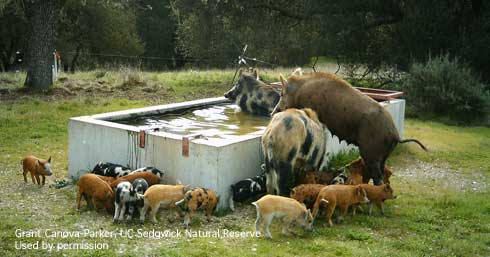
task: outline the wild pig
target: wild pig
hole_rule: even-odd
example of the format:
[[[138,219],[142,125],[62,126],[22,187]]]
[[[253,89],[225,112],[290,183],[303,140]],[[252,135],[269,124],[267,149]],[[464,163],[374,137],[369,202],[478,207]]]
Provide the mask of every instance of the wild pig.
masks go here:
[[[191,216],[196,210],[201,209],[205,210],[208,222],[210,222],[212,213],[216,210],[219,201],[219,197],[213,190],[204,188],[196,188],[186,192],[183,199],[175,203],[176,207],[177,206],[186,213],[184,219],[183,226],[188,227],[191,220]]]
[[[313,216],[315,219],[317,215],[322,204],[327,204],[326,220],[330,226],[334,226],[331,218],[336,207],[339,207],[340,213],[337,219],[337,222],[340,223],[343,219],[347,213],[349,206],[361,203],[365,203],[369,202],[366,192],[360,185],[330,185],[321,189],[315,202],[313,209]]]
[[[145,167],[139,168],[135,170],[130,172],[128,175],[135,173],[142,172],[150,172],[154,174],[160,178],[160,180],[162,180],[164,176],[164,172],[156,168],[147,166],[148,167]]]
[[[184,198],[184,194],[189,190],[189,186],[179,184],[177,185],[160,185],[156,185],[150,186],[144,195],[144,206],[140,213],[140,221],[143,223],[145,219],[145,216],[149,208],[151,210],[149,215],[152,222],[155,223],[157,222],[156,217],[157,212],[160,207],[167,208],[174,208],[176,203]]]
[[[97,175],[96,176],[103,180],[110,185],[112,182],[116,180],[116,178],[107,176]]]
[[[333,176],[330,172],[322,171],[309,171],[304,174],[304,176],[300,176],[299,179],[298,184],[322,184],[326,185],[331,183]]]
[[[288,108],[310,108],[316,111],[321,122],[335,135],[341,139],[358,146],[362,157],[366,164],[369,178],[373,178],[375,185],[382,184],[385,161],[398,143],[415,142],[425,150],[425,146],[417,140],[413,139],[401,140],[391,116],[379,103],[352,87],[349,83],[333,74],[329,73],[318,72],[297,76],[292,76],[286,81],[281,77],[282,86],[281,99],[272,113],[277,113]]]
[[[361,157],[353,161],[341,169],[341,173],[332,180],[332,184],[349,184],[354,185],[363,183],[365,184],[369,182],[370,178],[368,171],[364,162]],[[390,183],[390,178],[393,173],[389,167],[385,166],[383,172],[383,183]]]
[[[367,197],[369,200],[368,206],[369,210],[369,215],[373,214],[372,213],[372,204],[375,204],[380,210],[382,215],[384,215],[384,208],[383,204],[385,200],[390,199],[396,199],[397,197],[394,193],[392,188],[391,188],[390,184],[385,184],[377,186],[368,184],[361,184],[360,186],[366,191],[367,195]]]
[[[99,175],[106,176],[114,177],[116,178],[121,177],[127,175],[131,172],[131,169],[122,165],[108,162],[98,162],[94,167],[92,171],[92,173]]]
[[[255,231],[256,235],[260,235],[260,225],[264,223],[266,237],[272,240],[272,237],[269,228],[274,218],[282,219],[283,223],[282,233],[287,235],[290,230],[291,223],[295,223],[308,231],[312,231],[313,218],[310,210],[305,207],[305,205],[297,201],[297,200],[285,197],[273,195],[267,195],[260,198],[258,201],[251,203],[256,207],[257,217],[255,224]]]
[[[128,181],[132,183],[135,180],[139,178],[143,178],[148,184],[150,186],[161,183],[161,180],[159,176],[154,174],[151,172],[145,171],[147,172],[140,172],[132,173],[128,175],[120,177],[115,180],[111,183],[111,187],[115,188],[120,182],[124,181]]]
[[[257,197],[266,193],[266,177],[264,172],[264,174],[250,178],[238,181],[230,186],[231,194],[229,201],[230,208],[233,212],[235,210],[234,206],[234,202],[243,202],[247,200],[252,198]]]
[[[42,185],[46,184],[45,183],[45,176],[51,176],[53,173],[51,169],[51,157],[50,157],[46,160],[40,159],[34,156],[27,156],[22,160],[23,170],[23,175],[25,183],[27,183],[27,178],[26,176],[27,172],[30,172],[32,181],[35,185],[35,182],[34,178],[36,178],[37,184],[41,187],[40,176],[42,177]]]
[[[322,163],[326,144],[324,129],[317,117],[315,112],[308,108],[303,110],[295,109],[289,109],[273,116],[262,137],[261,143],[265,162],[266,184],[268,193],[286,196],[289,195],[289,191],[301,175],[305,172],[311,170],[317,170]]]
[[[123,181],[118,184],[116,189],[114,205],[115,205],[115,211],[113,219],[113,223],[114,222],[118,220],[123,220],[123,218],[127,208],[129,207],[129,204],[135,194],[133,190],[132,185],[131,183],[127,181]]]
[[[137,213],[141,213],[141,209],[143,208],[144,204],[144,194],[149,187],[149,186],[145,179],[141,178],[138,178],[132,182],[132,187],[133,189],[129,203],[129,208],[128,213],[127,220],[131,219],[134,215],[136,209]]]
[[[296,199],[298,202],[303,203],[305,204],[307,208],[311,209],[313,206],[321,189],[327,185],[321,184],[302,184],[293,188],[290,193],[290,198]]]
[[[236,84],[227,92],[223,96],[233,101],[240,107],[242,111],[258,115],[269,116],[279,100],[279,92],[271,86],[259,80],[257,72],[254,73],[253,76],[242,74],[242,71],[240,70],[239,78]]]
[[[77,210],[81,209],[80,208],[82,195],[86,201],[88,205],[92,204],[96,209],[105,208],[110,214],[114,209],[114,193],[111,187],[103,180],[96,175],[88,173],[81,176],[78,183],[77,202]]]

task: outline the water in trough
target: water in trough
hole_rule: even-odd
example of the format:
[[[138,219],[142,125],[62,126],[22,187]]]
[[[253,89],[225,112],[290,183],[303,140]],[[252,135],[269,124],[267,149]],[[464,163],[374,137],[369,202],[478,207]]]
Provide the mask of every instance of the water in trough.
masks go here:
[[[200,134],[210,139],[215,138],[230,138],[239,136],[263,131],[269,122],[271,117],[266,117],[249,114],[241,111],[236,104],[220,104],[165,113],[160,115],[142,116],[131,119],[114,121],[114,122],[129,125],[136,126],[142,129],[153,129],[158,128],[158,130],[175,134],[181,135]]]

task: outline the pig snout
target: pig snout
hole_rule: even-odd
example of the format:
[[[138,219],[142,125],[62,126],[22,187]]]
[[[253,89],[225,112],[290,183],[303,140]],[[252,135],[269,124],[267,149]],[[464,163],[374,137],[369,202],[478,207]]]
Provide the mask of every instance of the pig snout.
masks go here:
[[[366,197],[368,196],[364,196],[362,202],[363,203],[368,203],[371,201]]]
[[[236,100],[236,95],[235,88],[232,88],[232,89],[225,93],[224,96],[226,98],[232,100]]]
[[[45,164],[44,167],[44,172],[46,176],[51,176],[53,173],[49,164]]]

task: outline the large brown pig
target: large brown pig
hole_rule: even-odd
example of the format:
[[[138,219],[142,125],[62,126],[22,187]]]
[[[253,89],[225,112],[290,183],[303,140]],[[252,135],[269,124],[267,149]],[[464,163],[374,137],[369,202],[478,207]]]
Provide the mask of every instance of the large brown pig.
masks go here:
[[[336,207],[339,207],[340,212],[336,222],[341,222],[346,215],[348,210],[349,206],[354,205],[361,203],[365,203],[369,202],[366,191],[359,185],[330,185],[321,189],[315,202],[313,209],[313,216],[315,219],[317,215],[322,204],[327,204],[327,209],[326,220],[330,226],[334,226],[331,218]]]
[[[322,125],[319,121],[315,112],[310,109],[298,110],[300,109],[290,109],[274,115],[263,135],[261,143],[265,162],[266,184],[268,194],[274,194],[288,196],[290,188],[292,188],[301,175],[302,177],[306,171],[317,170],[322,163],[326,144],[324,129]]]
[[[391,116],[379,103],[354,88],[344,80],[331,73],[318,72],[307,74],[303,76],[292,76],[285,82],[281,75],[282,89],[281,98],[272,114],[279,112],[288,108],[310,108],[317,112],[320,120],[332,133],[341,139],[358,146],[362,157],[366,163],[367,168],[376,185],[381,184],[383,179],[383,170],[386,160],[398,143],[416,142],[425,150],[425,146],[415,139],[401,140]]]

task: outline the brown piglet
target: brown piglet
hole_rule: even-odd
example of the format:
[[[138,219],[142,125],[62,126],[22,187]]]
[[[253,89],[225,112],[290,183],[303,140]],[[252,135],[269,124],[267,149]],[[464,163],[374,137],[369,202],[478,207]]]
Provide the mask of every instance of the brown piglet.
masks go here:
[[[337,223],[341,222],[347,213],[349,206],[354,205],[360,203],[365,203],[369,202],[366,192],[360,185],[330,185],[321,189],[319,193],[316,201],[313,208],[313,216],[315,219],[317,215],[322,204],[326,204],[327,208],[326,219],[330,226],[334,226],[331,218],[336,207],[339,207],[340,213],[337,219]]]
[[[92,204],[96,209],[100,209],[104,208],[111,214],[114,210],[114,192],[107,182],[100,178],[94,174],[89,173],[81,176],[78,183],[77,204],[77,210],[80,210],[81,200],[82,195],[86,201],[88,205]]]
[[[132,173],[128,175],[120,177],[115,180],[110,184],[112,188],[116,188],[119,183],[123,181],[127,181],[132,183],[135,180],[139,178],[145,179],[149,186],[155,185],[160,183],[160,177],[151,172],[147,171],[143,172],[138,172]]]
[[[369,215],[373,214],[372,213],[372,205],[375,204],[380,210],[382,215],[384,215],[384,209],[383,204],[385,200],[390,199],[396,199],[397,197],[394,193],[392,188],[389,184],[385,184],[377,186],[369,184],[361,184],[360,186],[365,190],[367,194],[367,198],[368,198],[370,202],[368,203],[369,209]]]
[[[255,224],[256,228],[256,235],[260,234],[260,225],[264,222],[266,238],[272,239],[272,237],[269,228],[273,219],[276,218],[282,219],[284,223],[282,233],[286,235],[290,230],[290,224],[295,223],[306,230],[311,231],[312,229],[313,218],[309,209],[303,204],[294,199],[275,195],[266,195],[257,201],[252,203],[256,207],[257,217]]]
[[[46,184],[45,183],[45,176],[51,176],[53,173],[51,169],[51,157],[47,160],[40,159],[34,156],[27,156],[22,160],[23,170],[23,175],[25,183],[27,183],[27,179],[26,175],[28,171],[29,172],[31,173],[32,182],[35,184],[36,183],[34,179],[35,178],[37,182],[38,185],[41,186],[40,177],[41,175],[42,179],[42,185]]]
[[[293,188],[290,193],[290,198],[296,199],[298,202],[303,203],[305,204],[307,208],[312,208],[314,204],[321,189],[327,185],[321,184],[302,184]]]

